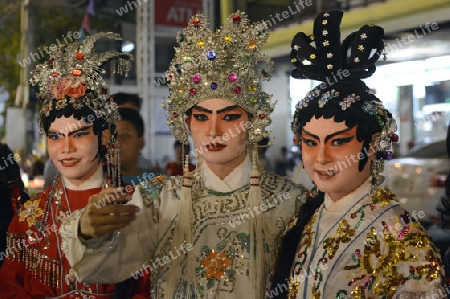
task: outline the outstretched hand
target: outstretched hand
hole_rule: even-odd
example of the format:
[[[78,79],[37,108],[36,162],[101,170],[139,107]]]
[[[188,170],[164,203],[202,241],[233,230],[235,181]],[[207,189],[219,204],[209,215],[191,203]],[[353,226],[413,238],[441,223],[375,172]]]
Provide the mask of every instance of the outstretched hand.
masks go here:
[[[110,232],[124,228],[136,219],[136,214],[139,210],[139,207],[126,204],[131,199],[131,195],[126,193],[124,188],[107,188],[96,194],[91,196],[85,210],[80,217],[80,230],[82,237],[87,238],[100,236]]]

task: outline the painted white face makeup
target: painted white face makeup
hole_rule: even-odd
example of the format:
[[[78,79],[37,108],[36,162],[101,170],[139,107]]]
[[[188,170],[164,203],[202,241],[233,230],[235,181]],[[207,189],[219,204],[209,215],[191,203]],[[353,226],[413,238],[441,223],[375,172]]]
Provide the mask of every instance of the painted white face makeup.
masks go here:
[[[67,118],[63,117],[55,119],[50,126],[47,138],[48,152],[50,158],[63,177],[64,177],[71,183],[77,186],[82,184],[93,175],[98,168],[99,164],[99,159],[94,159],[98,151],[98,136],[94,135],[92,123],[88,124],[81,120],[78,120],[71,116]]]
[[[123,119],[117,123],[117,140],[119,141],[120,149],[121,171],[125,174],[130,172],[137,171],[139,167],[138,167],[140,152],[144,146],[144,140],[143,136],[139,136],[134,124],[126,120]]]
[[[223,99],[208,99],[198,104],[192,108],[192,114],[187,120],[192,136],[196,153],[199,154],[208,165],[216,174],[225,172],[228,172],[224,170],[229,168],[230,172],[244,160],[246,156],[246,136],[249,117],[246,111],[233,103]]]
[[[332,119],[326,119],[322,117],[317,120],[314,116],[303,128],[301,137],[302,139],[302,158],[303,164],[307,173],[321,191],[328,193],[332,200],[337,201],[361,185],[368,178],[370,171],[370,160],[365,165],[361,173],[358,169],[362,155],[363,141],[358,141],[356,137],[356,126],[352,128],[347,127],[344,122],[336,122]],[[368,159],[373,159],[373,153]]]

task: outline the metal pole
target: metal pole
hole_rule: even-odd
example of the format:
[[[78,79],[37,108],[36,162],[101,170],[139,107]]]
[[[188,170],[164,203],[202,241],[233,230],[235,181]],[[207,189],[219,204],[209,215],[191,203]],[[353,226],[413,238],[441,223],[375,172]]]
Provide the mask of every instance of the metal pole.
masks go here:
[[[156,45],[155,38],[156,31],[155,28],[155,0],[150,0],[149,2],[150,10],[146,9],[147,13],[149,12],[149,21],[148,21],[150,28],[147,28],[147,35],[149,47],[145,50],[150,61],[146,61],[149,66],[146,73],[143,73],[147,76],[146,83],[147,93],[150,107],[148,120],[149,128],[149,138],[146,140],[150,141],[150,157],[152,164],[156,165],[156,154],[155,129],[154,118],[152,117],[154,109],[154,105],[159,105],[159,103],[155,103],[154,92],[151,86],[155,80],[155,71],[156,73],[155,60],[156,57],[155,52]]]
[[[27,57],[29,49],[29,41],[30,43],[28,27],[29,29],[29,12],[28,10],[29,0],[21,0],[21,16],[20,27],[21,33],[20,40],[21,38],[20,47],[20,58],[23,62]],[[29,88],[27,82],[29,72],[28,65],[24,63],[24,66],[20,70],[20,97],[16,97],[16,104],[18,107],[22,103],[22,107],[26,107],[28,103],[29,97]]]

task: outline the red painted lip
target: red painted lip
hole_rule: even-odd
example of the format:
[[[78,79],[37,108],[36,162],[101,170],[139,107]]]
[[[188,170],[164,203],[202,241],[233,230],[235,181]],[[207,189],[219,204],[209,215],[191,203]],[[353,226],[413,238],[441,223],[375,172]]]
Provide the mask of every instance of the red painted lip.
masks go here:
[[[224,147],[225,149],[226,145],[217,143],[210,143],[212,144],[208,144],[204,147],[209,151],[221,151]]]
[[[64,159],[60,160],[61,165],[65,167],[72,167],[76,165],[80,162],[81,159],[71,158],[66,158],[68,159]]]
[[[332,178],[339,172],[334,172],[336,171],[329,169],[331,170],[323,171],[316,170],[316,175],[322,180],[327,180]]]

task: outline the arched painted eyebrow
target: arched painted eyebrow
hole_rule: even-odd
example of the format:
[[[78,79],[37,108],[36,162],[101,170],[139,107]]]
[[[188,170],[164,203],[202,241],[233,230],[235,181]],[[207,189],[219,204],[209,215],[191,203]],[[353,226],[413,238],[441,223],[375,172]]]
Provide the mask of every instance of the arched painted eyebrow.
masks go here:
[[[353,128],[346,128],[348,129],[343,129],[345,130],[338,131],[326,136],[325,138],[325,142],[326,142],[335,136],[336,136],[351,130]],[[302,130],[305,134],[310,136],[318,140],[320,140],[320,138],[318,136],[311,133],[304,129],[302,129]]]
[[[233,110],[240,107],[237,105],[231,105],[233,106],[228,106],[222,109],[216,111],[216,114],[219,114],[228,111]],[[212,110],[210,110],[201,106],[197,105],[196,104],[193,108],[197,110],[199,110],[207,113],[212,114]]]
[[[84,126],[79,129],[72,131],[68,133],[68,136],[70,136],[79,132],[84,132],[89,130],[89,129],[94,126],[92,125],[88,126]],[[64,136],[67,134],[63,132],[49,131],[49,134],[55,134]]]

